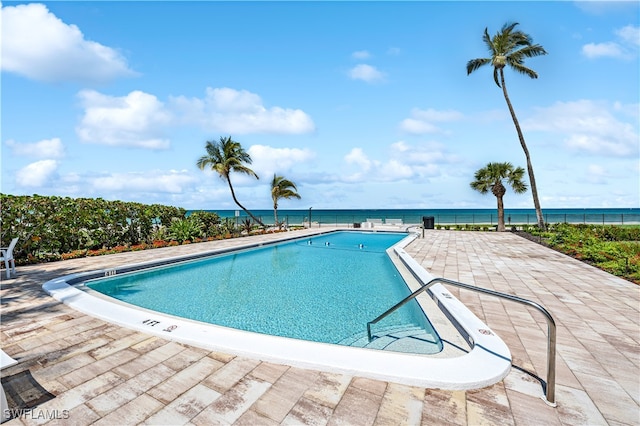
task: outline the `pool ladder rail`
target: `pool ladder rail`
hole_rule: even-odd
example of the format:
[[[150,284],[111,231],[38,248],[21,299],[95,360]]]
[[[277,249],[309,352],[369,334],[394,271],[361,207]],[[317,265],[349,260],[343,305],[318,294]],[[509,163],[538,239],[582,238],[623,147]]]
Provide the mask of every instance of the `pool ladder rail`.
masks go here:
[[[451,280],[444,278],[435,278],[425,283],[418,277],[415,277],[422,283],[421,287],[373,320],[367,323],[367,335],[370,342],[372,340],[371,325],[378,322],[416,297],[434,284],[439,283],[447,284],[490,295],[532,307],[536,309],[544,315],[548,326],[547,363],[547,378],[546,383],[541,380],[545,397],[545,402],[552,407],[556,407],[555,396],[556,354],[556,326],[555,321],[549,312],[542,306],[535,302],[520,297]]]

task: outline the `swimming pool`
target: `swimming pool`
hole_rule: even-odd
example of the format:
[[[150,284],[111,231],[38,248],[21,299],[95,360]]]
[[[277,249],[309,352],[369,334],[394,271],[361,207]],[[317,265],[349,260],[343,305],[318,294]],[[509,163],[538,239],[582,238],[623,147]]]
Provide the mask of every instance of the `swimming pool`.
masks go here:
[[[343,231],[224,254],[203,259],[91,280],[85,283],[88,288],[130,304],[155,311],[203,322],[265,334],[334,344],[361,345],[366,323],[411,293],[385,251],[406,237],[408,233],[350,232]],[[385,330],[389,330],[398,339],[400,333],[412,333],[416,345],[391,345],[391,349],[434,354],[442,350],[442,342],[415,300],[375,326],[379,337],[385,336],[392,343]],[[375,345],[371,348],[386,349],[385,345]]]
[[[511,365],[511,355],[504,342],[443,286],[435,283],[426,293],[418,297],[420,306],[429,313],[429,317],[444,340],[445,349],[437,355],[425,355],[387,351],[380,351],[281,337],[217,326],[133,306],[89,290],[84,284],[89,280],[212,256],[241,249],[251,249],[279,242],[302,242],[312,234],[327,234],[325,229],[307,229],[283,234],[251,237],[230,241],[206,243],[180,248],[157,249],[155,256],[168,256],[141,263],[123,265],[58,277],[43,284],[43,289],[54,298],[77,310],[108,322],[156,336],[215,351],[314,370],[355,375],[420,387],[447,389],[474,389],[490,385],[503,379],[509,372]],[[413,291],[419,285],[433,278],[419,263],[405,252],[403,247],[419,239],[419,234],[413,233],[386,251]],[[447,328],[459,330],[468,349],[446,356],[452,345],[446,333]],[[433,317],[430,310],[434,305],[441,318]],[[114,256],[116,266],[118,257]]]

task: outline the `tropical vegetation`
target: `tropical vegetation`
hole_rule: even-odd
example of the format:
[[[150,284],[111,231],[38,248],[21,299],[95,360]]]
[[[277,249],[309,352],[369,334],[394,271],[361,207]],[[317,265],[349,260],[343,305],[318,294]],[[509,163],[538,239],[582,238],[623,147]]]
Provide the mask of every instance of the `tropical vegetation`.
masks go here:
[[[507,184],[517,194],[523,193],[527,191],[527,184],[522,180],[525,170],[521,167],[514,168],[512,164],[507,161],[502,163],[491,163],[475,172],[475,181],[470,183],[471,187],[482,194],[492,192],[497,200],[498,222],[497,231],[502,232],[505,230],[504,216],[504,205],[503,198],[507,190],[503,182],[505,179]]]
[[[248,235],[256,232],[251,225],[237,223],[236,218],[220,218],[217,213],[205,211],[188,212],[182,208],[158,205],[147,205],[133,202],[109,201],[103,199],[75,198],[51,196],[19,196],[0,194],[2,213],[0,217],[0,244],[5,247],[14,236],[19,239],[14,253],[18,264],[35,263],[153,248]]]
[[[544,48],[538,44],[533,44],[532,39],[528,34],[516,29],[517,23],[506,23],[501,30],[491,38],[486,27],[482,38],[490,53],[490,57],[473,59],[468,61],[466,67],[468,75],[486,65],[491,65],[493,69],[493,76],[495,84],[501,88],[518,135],[519,140],[525,155],[530,184],[536,213],[538,226],[543,230],[545,226],[544,219],[539,200],[537,187],[530,155],[520,126],[506,88],[504,73],[504,68],[507,66],[518,73],[526,75],[533,79],[538,77],[537,73],[523,64],[525,59],[547,54]]]
[[[627,226],[576,224],[561,223],[549,225],[547,231],[532,227],[526,231],[534,240],[575,258],[591,264],[605,271],[633,282],[640,285],[640,225]]]
[[[170,226],[173,218],[183,218],[187,211],[181,208],[117,201],[108,201],[103,199],[33,196],[19,196],[0,194],[2,209],[0,220],[1,239],[3,245],[15,237],[20,238],[14,253],[17,260],[39,261],[58,260],[62,254],[80,250],[92,250],[122,246],[130,246],[153,241],[153,234],[159,229]]]
[[[238,201],[230,178],[231,172],[236,172],[245,174],[259,179],[258,175],[246,165],[252,163],[251,157],[244,149],[239,142],[232,140],[231,136],[226,137],[220,137],[219,141],[207,141],[205,146],[206,154],[201,157],[196,164],[201,170],[209,169],[218,173],[220,177],[227,182],[234,202],[244,211],[257,223],[264,227],[264,223],[256,217]]]
[[[294,198],[299,199],[302,197],[298,194],[296,184],[281,176],[275,174],[271,182],[271,196],[273,201],[274,215],[274,225],[281,227],[282,224],[279,224],[277,212],[279,199],[287,199]]]

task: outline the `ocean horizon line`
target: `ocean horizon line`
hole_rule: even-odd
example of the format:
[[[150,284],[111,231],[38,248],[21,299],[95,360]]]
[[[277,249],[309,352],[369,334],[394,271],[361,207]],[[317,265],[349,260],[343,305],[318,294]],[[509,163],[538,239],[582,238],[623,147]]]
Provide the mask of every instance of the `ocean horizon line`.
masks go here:
[[[289,224],[299,224],[313,222],[328,224],[343,224],[365,222],[369,219],[398,219],[407,224],[422,223],[424,217],[433,217],[435,224],[496,224],[498,220],[497,209],[486,208],[410,209],[322,209],[308,208],[306,209],[278,209],[278,221],[284,221]],[[546,223],[608,223],[613,224],[640,223],[640,208],[626,208],[565,208],[543,209],[542,213]],[[535,209],[531,208],[504,209],[505,221],[512,224],[537,224],[537,217]],[[236,209],[214,210],[187,210],[188,214],[197,211],[204,211],[213,212],[224,218],[237,218],[245,221],[249,216],[245,211]],[[249,211],[266,224],[272,224],[274,220],[274,209],[254,209]]]
[[[312,207],[308,208],[278,208],[278,211],[308,211],[310,208],[315,211],[404,211],[468,211],[472,210],[485,211],[497,211],[497,208],[477,208],[471,207],[449,208],[319,208]],[[560,208],[543,208],[542,211],[581,211],[585,210],[600,211],[604,211],[635,210],[640,211],[640,206],[638,207],[582,207]],[[243,210],[236,208],[228,208],[224,209],[187,209],[187,211],[228,211]],[[535,211],[535,208],[504,208],[505,211]],[[253,208],[248,211],[273,211],[273,208]]]

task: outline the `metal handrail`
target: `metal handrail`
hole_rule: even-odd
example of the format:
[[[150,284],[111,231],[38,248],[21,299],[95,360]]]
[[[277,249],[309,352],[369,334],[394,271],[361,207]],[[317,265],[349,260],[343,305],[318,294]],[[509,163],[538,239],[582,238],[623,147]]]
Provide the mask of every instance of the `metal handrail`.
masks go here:
[[[556,326],[555,321],[549,312],[542,306],[535,302],[512,295],[491,290],[443,278],[435,278],[426,283],[423,283],[421,287],[379,316],[375,319],[367,323],[367,332],[369,341],[372,341],[371,329],[371,325],[378,322],[414,298],[434,284],[439,282],[498,297],[533,307],[539,311],[545,316],[548,326],[547,372],[547,376],[546,387],[543,386],[547,404],[556,407],[555,398],[555,380],[556,366],[555,362],[556,354]]]

